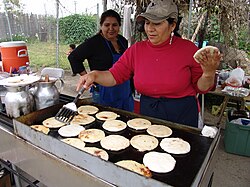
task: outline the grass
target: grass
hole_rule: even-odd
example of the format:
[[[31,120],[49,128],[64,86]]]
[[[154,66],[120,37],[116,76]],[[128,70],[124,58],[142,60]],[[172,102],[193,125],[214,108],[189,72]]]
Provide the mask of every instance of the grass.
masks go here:
[[[65,70],[71,70],[70,65],[66,54],[69,49],[68,45],[59,44],[59,49],[58,66],[57,66],[56,57],[56,43],[48,42],[36,42],[34,43],[28,43],[27,45],[30,63],[32,69],[37,69],[43,67],[58,67],[62,68]]]

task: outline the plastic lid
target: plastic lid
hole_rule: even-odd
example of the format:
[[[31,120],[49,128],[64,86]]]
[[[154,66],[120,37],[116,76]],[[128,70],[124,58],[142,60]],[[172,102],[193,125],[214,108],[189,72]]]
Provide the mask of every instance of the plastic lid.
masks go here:
[[[9,42],[2,42],[0,43],[0,47],[11,47],[22,46],[26,46],[26,43],[23,41],[11,41]]]

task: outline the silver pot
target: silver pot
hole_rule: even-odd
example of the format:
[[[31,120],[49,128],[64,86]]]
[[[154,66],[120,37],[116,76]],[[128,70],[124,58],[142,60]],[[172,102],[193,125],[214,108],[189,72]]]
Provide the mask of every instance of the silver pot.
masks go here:
[[[45,81],[41,79],[39,82],[37,82],[35,87],[34,90],[32,90],[34,96],[35,102],[36,110],[38,110],[49,107],[59,103],[59,98],[60,92],[62,89],[64,85],[64,84],[63,80],[54,78],[50,78],[50,80],[49,82],[45,82]],[[58,89],[56,85],[57,84],[55,84],[57,80],[60,80],[60,84]]]
[[[15,118],[29,113],[33,111],[34,111],[34,99],[32,95],[33,94],[30,94],[27,88],[29,86],[27,86],[7,87],[6,85],[7,92],[4,99],[6,111],[7,115]]]

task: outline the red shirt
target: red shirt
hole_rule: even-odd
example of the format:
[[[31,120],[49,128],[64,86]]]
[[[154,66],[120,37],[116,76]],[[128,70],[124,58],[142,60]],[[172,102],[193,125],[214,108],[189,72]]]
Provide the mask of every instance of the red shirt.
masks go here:
[[[198,49],[193,42],[178,37],[174,37],[171,46],[169,43],[169,39],[165,42],[159,45],[154,45],[148,40],[136,43],[126,50],[122,56],[114,65],[110,70],[118,85],[126,80],[127,80],[132,76],[134,76],[134,82],[136,90],[140,93],[144,95],[157,98],[161,97],[172,98],[179,98],[187,96],[194,96],[198,93],[206,93],[199,90],[197,86],[197,82],[203,72],[200,66],[193,58],[194,54]]]

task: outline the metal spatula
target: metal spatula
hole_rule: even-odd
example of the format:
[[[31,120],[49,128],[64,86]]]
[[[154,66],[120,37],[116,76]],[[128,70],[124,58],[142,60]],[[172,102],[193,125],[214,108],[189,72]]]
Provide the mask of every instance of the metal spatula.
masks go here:
[[[76,103],[81,95],[82,95],[85,90],[85,89],[83,86],[73,101],[73,102],[67,104],[62,107],[57,114],[56,113],[55,119],[61,122],[69,124],[73,119],[76,114],[77,116],[77,110]]]

